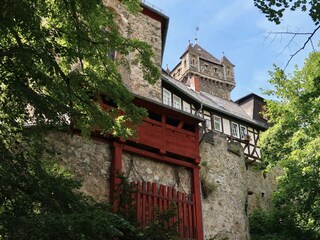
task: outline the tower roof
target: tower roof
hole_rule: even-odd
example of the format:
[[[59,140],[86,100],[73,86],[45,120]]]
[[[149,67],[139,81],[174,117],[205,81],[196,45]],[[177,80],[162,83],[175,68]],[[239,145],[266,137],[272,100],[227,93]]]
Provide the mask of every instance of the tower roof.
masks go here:
[[[221,63],[225,63],[229,65],[232,65],[234,68],[235,65],[231,63],[231,62],[228,58],[223,55],[223,57],[221,59]]]
[[[201,58],[205,60],[213,63],[220,64],[220,61],[215,57],[204,49],[198,44],[192,45],[193,44],[189,44],[187,48],[181,57],[181,58],[188,52],[196,54]]]

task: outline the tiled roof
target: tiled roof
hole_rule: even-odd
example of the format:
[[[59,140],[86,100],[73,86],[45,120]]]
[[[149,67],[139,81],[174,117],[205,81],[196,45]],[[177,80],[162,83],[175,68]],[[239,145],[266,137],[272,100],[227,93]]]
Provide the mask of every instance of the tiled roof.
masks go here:
[[[208,52],[201,47],[200,45],[196,44],[195,45],[189,44],[189,45],[186,50],[182,56],[187,52],[195,53],[195,54],[199,55],[199,57],[207,61],[212,62],[218,64],[220,64],[220,61]]]
[[[223,56],[221,60],[221,63],[226,63],[233,66],[235,65],[231,63],[231,62],[227,57]]]
[[[260,122],[254,120],[237,104],[229,100],[226,100],[201,91],[202,92],[198,93],[192,90],[185,84],[171,77],[163,75],[162,79],[177,89],[178,89],[184,94],[196,101],[203,104],[205,107],[210,109],[232,117],[237,119],[266,129],[267,127],[266,125]]]

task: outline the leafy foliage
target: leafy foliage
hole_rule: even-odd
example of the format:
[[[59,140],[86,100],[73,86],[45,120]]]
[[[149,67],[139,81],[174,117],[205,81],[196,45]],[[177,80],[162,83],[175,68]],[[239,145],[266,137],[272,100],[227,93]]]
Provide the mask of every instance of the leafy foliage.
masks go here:
[[[274,90],[268,91],[268,93],[275,96],[279,100],[268,101],[268,113],[272,126],[261,136],[261,144],[264,160],[271,164],[279,164],[284,170],[284,174],[279,180],[279,187],[274,197],[274,207],[276,210],[277,215],[266,215],[268,218],[272,216],[272,221],[279,221],[271,226],[282,226],[282,231],[289,225],[301,231],[310,231],[314,234],[312,238],[305,239],[320,239],[320,131],[320,52],[315,52],[310,55],[302,69],[295,71],[292,77],[286,76],[283,71],[277,68],[271,75],[272,79],[270,81],[274,86]],[[295,234],[293,230],[290,236],[294,237]]]
[[[115,134],[122,135],[130,134],[125,124],[126,119],[135,124],[140,120],[143,110],[131,104],[132,97],[122,83],[120,75],[117,70],[120,64],[124,65],[124,59],[119,57],[115,59],[108,57],[108,53],[116,52],[120,56],[125,56],[131,52],[136,52],[137,59],[132,61],[140,64],[146,80],[152,82],[159,79],[160,73],[158,67],[153,64],[151,60],[153,54],[149,45],[135,39],[126,39],[119,34],[113,13],[104,6],[101,0],[88,1],[84,0],[37,0],[33,1],[23,0],[3,0],[0,6],[0,20],[2,26],[0,30],[0,68],[1,110],[0,115],[2,124],[17,127],[26,122],[34,122],[38,124],[50,124],[54,126],[69,123],[71,118],[75,128],[81,129],[83,133],[89,133],[93,125],[99,128],[105,133],[113,129]],[[114,114],[102,110],[96,100],[96,94],[100,94],[111,100],[127,114],[117,119]],[[139,1],[135,0],[122,1],[135,11],[139,6]]]
[[[30,133],[25,133],[26,137],[23,142],[11,142],[11,148],[7,149],[0,141],[0,194],[0,239],[7,239],[110,239],[123,236],[125,232],[129,232],[133,227],[130,223],[119,216],[112,213],[107,203],[96,203],[91,199],[83,195],[77,190],[80,186],[80,183],[73,180],[68,172],[53,161],[43,158],[42,145],[38,143],[39,138]],[[25,140],[29,140],[27,145]]]
[[[272,209],[274,210],[268,212],[261,209],[256,209],[250,217],[250,231],[252,240],[301,240],[318,239],[314,232],[309,229],[303,229],[298,226],[296,222],[293,221],[294,218],[288,218],[290,215],[290,213],[285,211],[288,209],[277,208]]]
[[[139,64],[146,80],[152,83],[160,77],[160,71],[151,61],[153,54],[149,45],[135,39],[128,39],[120,36],[113,12],[104,6],[102,0],[2,0],[0,6],[0,191],[0,239],[120,239],[127,233],[136,232],[136,226],[111,211],[107,203],[98,203],[79,192],[80,183],[74,181],[68,173],[45,154],[45,143],[42,136],[47,128],[77,128],[85,135],[89,135],[92,129],[99,129],[103,133],[111,133],[125,137],[133,133],[127,123],[134,127],[146,112],[132,104],[132,96],[123,85],[118,70],[120,65],[130,65],[122,58],[109,58],[110,53],[116,52],[121,57],[134,51],[136,58],[131,61]],[[100,96],[118,107],[117,111],[103,111],[98,103]],[[134,15],[140,8],[140,2],[136,0],[124,0],[122,1]],[[118,109],[126,114],[121,116],[117,115]]]
[[[304,0],[298,0],[294,1],[290,0],[254,0],[254,3],[256,7],[257,7],[265,14],[269,21],[275,22],[276,24],[280,24],[281,20],[286,9],[288,9],[292,11],[296,11],[297,9],[301,9],[301,11],[306,12],[307,10],[309,15],[312,19],[316,26],[320,23],[320,2],[318,1],[308,0],[310,1]]]

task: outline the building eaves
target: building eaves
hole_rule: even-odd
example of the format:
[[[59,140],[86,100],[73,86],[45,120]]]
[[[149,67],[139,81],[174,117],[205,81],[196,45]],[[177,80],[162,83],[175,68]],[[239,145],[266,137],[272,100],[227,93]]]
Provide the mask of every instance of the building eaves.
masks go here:
[[[188,97],[192,99],[207,108],[221,113],[225,115],[239,120],[251,124],[260,128],[267,129],[266,125],[260,122],[254,120],[250,118],[250,116],[245,113],[238,104],[227,100],[222,99],[204,92],[197,93],[192,90],[185,84],[171,77],[167,76],[162,76],[162,78],[165,82],[178,89],[184,94]]]
[[[140,99],[144,101],[149,102],[153,104],[169,110],[172,111],[177,112],[177,113],[185,115],[196,120],[203,123],[204,119],[200,117],[190,113],[186,112],[182,110],[180,110],[171,106],[169,106],[160,102],[152,100],[152,99],[144,97],[140,95],[133,93],[132,93],[135,98]]]
[[[250,93],[242,97],[235,101],[235,103],[240,104],[252,98],[255,98],[263,101],[266,100],[262,97],[254,93]]]

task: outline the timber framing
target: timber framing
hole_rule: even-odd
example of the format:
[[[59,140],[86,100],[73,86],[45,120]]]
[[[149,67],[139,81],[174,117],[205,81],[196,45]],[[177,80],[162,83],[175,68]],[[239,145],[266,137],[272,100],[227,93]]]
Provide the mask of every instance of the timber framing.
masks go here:
[[[138,97],[136,97],[133,102],[138,106],[147,109],[149,113],[149,117],[143,120],[137,129],[137,138],[132,138],[125,140],[121,138],[112,138],[113,153],[111,167],[111,176],[110,199],[114,204],[115,208],[117,204],[115,196],[118,187],[122,180],[119,177],[122,172],[122,165],[123,153],[127,152],[179,167],[184,167],[190,170],[191,174],[191,191],[194,198],[193,202],[195,211],[194,228],[196,232],[196,239],[203,240],[203,234],[200,181],[200,162],[199,123],[203,120],[187,113],[177,111],[162,104]],[[112,107],[100,102],[104,109],[109,109]]]

